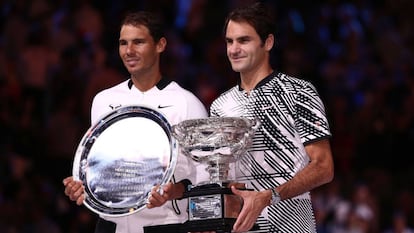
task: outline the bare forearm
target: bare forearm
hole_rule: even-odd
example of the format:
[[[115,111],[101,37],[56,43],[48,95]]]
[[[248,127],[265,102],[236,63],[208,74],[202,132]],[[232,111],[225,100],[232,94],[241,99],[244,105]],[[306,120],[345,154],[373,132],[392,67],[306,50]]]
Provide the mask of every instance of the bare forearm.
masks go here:
[[[299,195],[309,191],[331,181],[332,179],[331,172],[327,171],[317,166],[319,165],[311,163],[301,171],[297,173],[295,177],[287,182],[277,187],[276,189],[279,193],[282,199],[292,198]]]
[[[305,148],[307,152],[310,156],[311,161],[304,169],[300,171],[289,181],[283,184],[276,188],[280,195],[282,199],[291,198],[311,190],[329,182],[333,179],[334,173],[334,169],[332,157],[330,147],[329,140],[322,140],[306,147]]]

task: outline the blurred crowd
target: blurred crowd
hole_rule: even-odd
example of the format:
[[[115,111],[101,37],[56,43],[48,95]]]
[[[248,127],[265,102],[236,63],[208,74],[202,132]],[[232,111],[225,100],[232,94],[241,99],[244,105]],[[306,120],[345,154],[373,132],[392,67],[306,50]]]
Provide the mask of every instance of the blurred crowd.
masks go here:
[[[79,141],[90,125],[89,109],[94,94],[127,78],[127,74],[118,56],[118,36],[120,20],[125,12],[135,10],[151,10],[160,12],[168,24],[168,48],[162,59],[164,74],[192,91],[208,106],[218,94],[235,84],[237,77],[231,70],[226,58],[222,29],[225,15],[231,9],[250,0],[143,0],[139,1],[81,0],[1,0],[0,6],[0,233],[74,233],[93,232],[96,215],[83,206],[77,206],[64,195],[62,179],[71,174],[73,157]],[[414,142],[414,32],[414,0],[357,0],[295,1],[269,0],[265,3],[275,12],[277,20],[276,46],[272,61],[276,70],[310,81],[316,86],[325,103],[333,134],[332,145],[336,169],[334,182],[312,191],[319,233],[391,233],[414,232],[414,167],[411,159]]]

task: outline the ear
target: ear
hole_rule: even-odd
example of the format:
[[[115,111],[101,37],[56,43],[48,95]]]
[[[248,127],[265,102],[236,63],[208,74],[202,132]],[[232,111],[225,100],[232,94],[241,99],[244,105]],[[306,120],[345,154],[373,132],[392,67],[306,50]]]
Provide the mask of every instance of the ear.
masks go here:
[[[161,53],[165,50],[167,43],[167,41],[165,37],[161,37],[156,46],[157,48],[157,52]]]
[[[265,41],[265,45],[264,46],[266,50],[266,51],[270,51],[273,48],[274,44],[274,36],[273,34],[269,34]]]

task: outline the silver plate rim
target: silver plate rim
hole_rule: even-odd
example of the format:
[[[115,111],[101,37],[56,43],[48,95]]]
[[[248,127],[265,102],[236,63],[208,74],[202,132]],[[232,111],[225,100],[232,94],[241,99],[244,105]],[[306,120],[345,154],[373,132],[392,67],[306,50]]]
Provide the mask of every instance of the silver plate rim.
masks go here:
[[[178,144],[176,140],[172,135],[172,128],[165,116],[154,108],[144,105],[124,105],[108,113],[102,117],[86,131],[77,147],[73,164],[72,174],[74,179],[77,180],[86,181],[82,177],[81,163],[87,155],[85,150],[90,149],[90,147],[84,145],[95,135],[95,133],[99,131],[101,127],[108,127],[108,121],[113,123],[132,116],[125,116],[132,113],[133,117],[138,117],[142,115],[147,116],[162,127],[168,138],[170,146],[170,160],[169,165],[165,172],[160,185],[166,184],[172,178],[178,158]],[[101,205],[102,209],[96,209],[95,202],[87,192],[87,188],[84,183],[85,189],[85,197],[83,204],[92,211],[102,216],[117,217],[130,215],[146,208],[146,200],[141,202],[141,204],[128,207],[129,208],[117,208]],[[147,189],[147,193],[151,192]],[[136,112],[138,115],[134,115]]]

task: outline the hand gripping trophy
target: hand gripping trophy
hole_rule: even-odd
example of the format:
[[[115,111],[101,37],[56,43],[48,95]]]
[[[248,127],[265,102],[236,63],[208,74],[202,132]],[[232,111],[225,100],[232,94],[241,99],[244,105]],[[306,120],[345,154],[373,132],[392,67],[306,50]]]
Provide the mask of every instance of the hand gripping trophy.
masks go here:
[[[250,120],[246,118],[234,117],[211,117],[207,118],[187,120],[172,127],[172,135],[177,139],[180,149],[185,155],[190,157],[197,162],[207,165],[207,170],[210,176],[210,180],[201,182],[193,186],[189,186],[184,195],[188,200],[189,220],[183,224],[183,232],[202,231],[231,232],[234,223],[242,207],[242,199],[237,196],[232,194],[230,187],[234,184],[237,188],[246,189],[245,185],[232,180],[229,174],[230,168],[230,164],[240,159],[251,145],[253,136],[260,124],[258,120]]]

